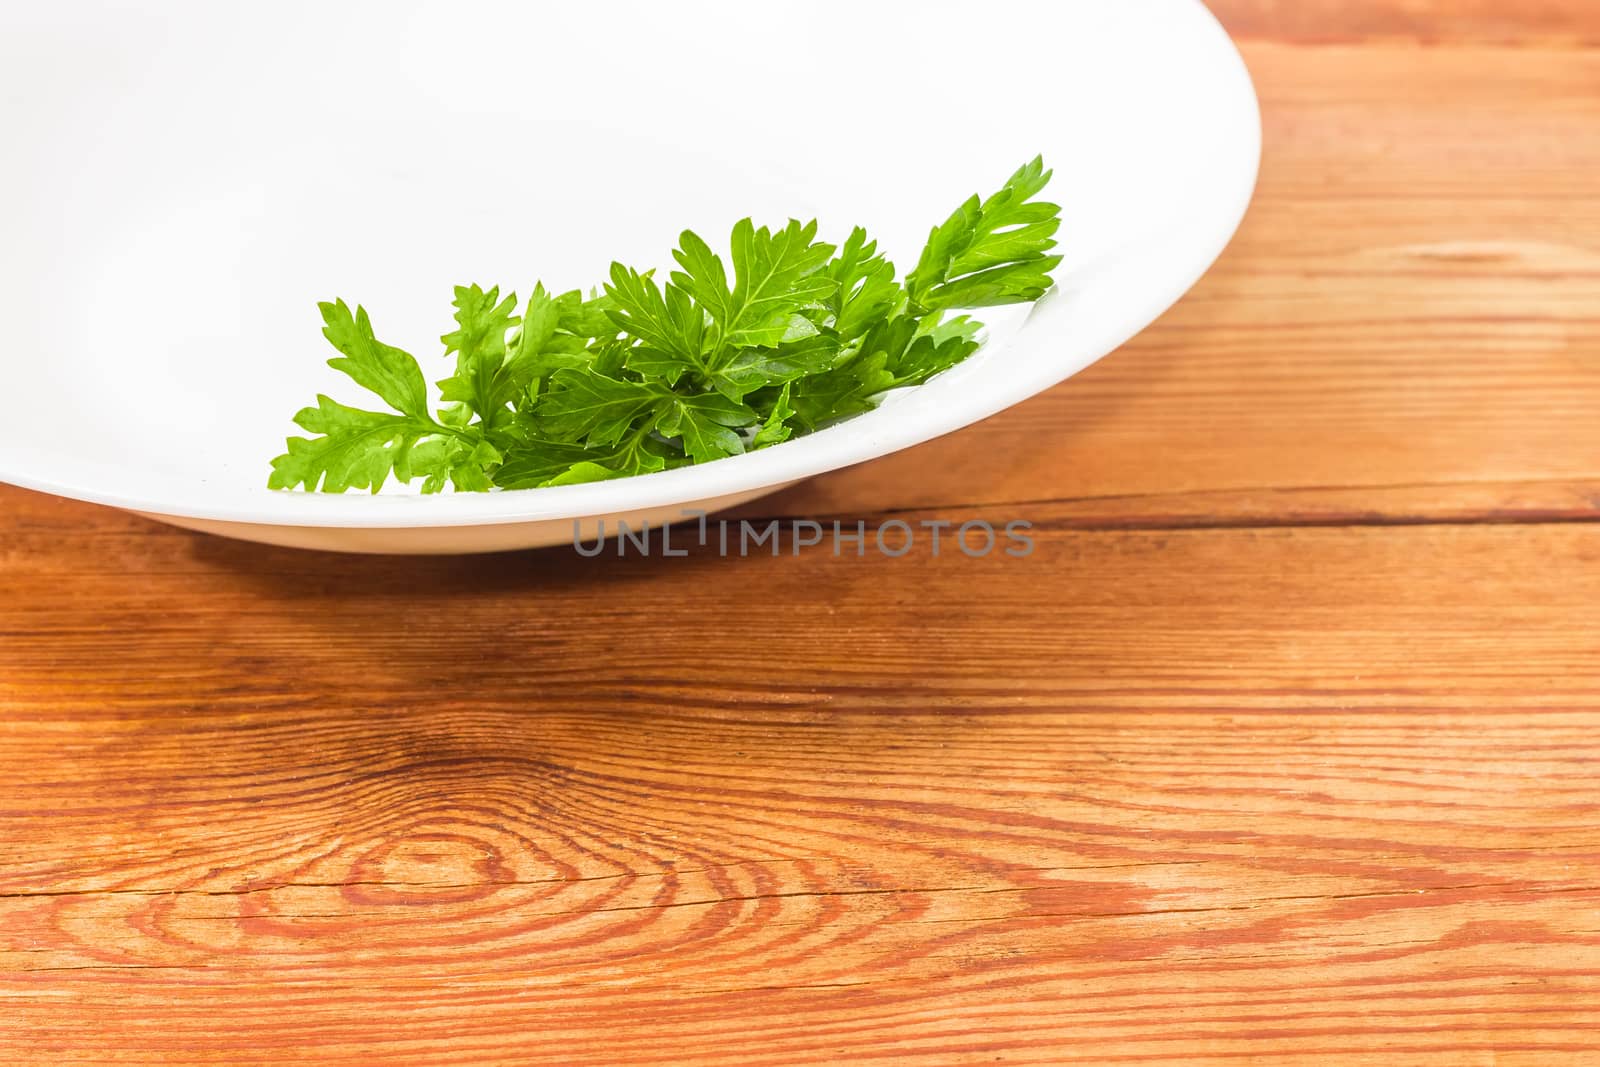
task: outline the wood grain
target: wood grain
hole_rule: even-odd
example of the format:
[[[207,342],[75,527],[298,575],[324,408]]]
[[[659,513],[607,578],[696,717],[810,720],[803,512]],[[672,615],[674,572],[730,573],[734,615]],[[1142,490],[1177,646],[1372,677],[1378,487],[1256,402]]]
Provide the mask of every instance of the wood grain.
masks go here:
[[[1546,1065],[1600,1063],[1600,464],[1600,54],[1594,5],[1226,0],[1216,10],[1241,37],[1263,101],[1267,148],[1258,203],[1220,266],[1154,329],[1082,376],[979,427],[749,506],[745,516],[1032,522],[1029,557],[934,555],[925,539],[902,559],[834,557],[825,546],[782,556],[582,559],[565,550],[466,559],[345,558],[235,544],[0,486],[0,1061],[7,1064],[870,1063]]]
[[[341,559],[231,545],[106,514],[84,540],[61,537],[80,509],[36,500],[8,559],[5,870],[0,886],[2,1036],[64,1057],[103,1050],[81,1024],[88,1011],[124,1057],[173,1063],[452,1055],[478,1061],[788,1063],[806,1060],[1225,1061],[1270,1049],[1275,1062],[1433,1061],[1497,1050],[1505,1063],[1586,1049],[1600,980],[1600,801],[1592,784],[1600,706],[1600,524],[1080,531],[1035,508],[1037,552],[1023,561],[912,554],[888,566],[844,567],[822,552],[777,558],[575,561],[560,553],[459,560]],[[703,620],[738,618],[753,587],[784,602],[781,625],[706,627]],[[392,625],[400,602],[463,625]],[[138,590],[106,580],[133,570]]]

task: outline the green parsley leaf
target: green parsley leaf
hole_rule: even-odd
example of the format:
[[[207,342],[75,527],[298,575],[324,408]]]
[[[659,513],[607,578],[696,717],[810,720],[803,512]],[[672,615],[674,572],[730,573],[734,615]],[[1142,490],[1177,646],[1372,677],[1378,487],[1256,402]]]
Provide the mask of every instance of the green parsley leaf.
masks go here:
[[[793,220],[776,233],[765,227],[755,228],[749,218],[735,224],[730,240],[736,282],[730,291],[723,263],[692,231],[684,231],[674,257],[683,269],[672,274],[672,284],[694,298],[714,324],[709,364],[715,368],[729,348],[752,346],[776,346],[786,339],[799,312],[827,297],[838,284],[820,270],[834,252],[834,246],[815,240],[818,223]]]
[[[683,451],[695,462],[703,462],[744,452],[743,441],[733,429],[750,425],[758,420],[752,408],[715,392],[695,396],[674,398],[666,407],[656,421],[656,429],[668,438],[681,438]]]
[[[378,492],[391,474],[403,482],[423,476],[425,491],[436,491],[448,483],[463,489],[487,488],[485,468],[499,465],[503,457],[476,431],[436,421],[428,413],[427,391],[421,369],[410,354],[376,340],[366,309],[358,307],[353,314],[343,300],[319,305],[325,324],[324,335],[341,354],[327,362],[389,403],[396,413],[373,412],[351,407],[319,394],[317,406],[303,409],[294,417],[297,424],[319,438],[289,437],[286,452],[273,460],[268,488],[304,488],[338,493],[353,488]]]
[[[823,373],[792,382],[791,398],[795,419],[804,430],[813,430],[875,407],[877,396],[898,385],[898,378],[887,368],[888,354],[881,350],[859,354],[850,361]]]
[[[831,302],[835,318],[834,331],[841,339],[848,341],[862,336],[871,325],[881,320],[903,301],[903,291],[895,279],[894,265],[876,253],[876,242],[869,241],[864,228],[856,227],[842,247],[837,257],[828,265],[827,272],[837,286]]]
[[[924,309],[972,308],[1036,301],[1050,286],[1049,274],[1062,258],[1048,253],[1060,224],[1058,205],[1032,200],[1052,177],[1038,157],[1015,172],[1000,191],[982,202],[975,194],[960,206],[942,225],[934,228],[919,263],[905,283],[912,304]]]
[[[456,425],[466,425],[474,414],[491,427],[508,411],[519,387],[507,370],[505,361],[507,334],[520,321],[515,313],[516,299],[513,293],[500,300],[498,287],[486,291],[474,285],[455,288],[455,299],[457,330],[442,337],[447,354],[457,354],[456,374],[438,382],[442,400],[455,406],[441,413],[441,418]]]
[[[732,399],[739,399],[759,388],[785,383],[824,371],[838,361],[842,350],[839,338],[831,333],[818,332],[808,337],[784,343],[772,348],[756,347],[739,349],[713,378],[712,385],[720,392]]]
[[[675,395],[660,383],[646,383],[613,378],[591,370],[560,370],[552,377],[550,390],[535,405],[535,419],[543,436],[558,441],[582,441],[591,446],[611,445],[622,439],[638,419],[647,413],[655,413]]]
[[[891,355],[887,367],[896,377],[898,386],[922,384],[930,378],[964,360],[981,346],[976,336],[981,326],[966,316],[957,316],[946,322],[940,322],[921,332]]]
[[[494,485],[506,489],[519,489],[606,479],[660,471],[672,464],[673,452],[666,446],[645,435],[639,435],[608,449],[600,450],[581,445],[537,439],[507,453],[505,461],[494,473]]]
[[[366,310],[358,306],[353,316],[343,299],[318,305],[325,323],[323,334],[343,356],[328,359],[328,365],[346,374],[359,384],[376,394],[397,411],[408,415],[426,417],[428,403],[426,386],[420,367],[410,354],[376,340]]]
[[[791,385],[786,383],[779,393],[771,409],[753,438],[752,447],[758,449],[780,443],[791,436],[793,429],[788,425],[788,421],[794,414],[794,409],[790,402]]]
[[[440,427],[430,420],[413,416],[365,411],[340,404],[320,394],[317,407],[303,409],[294,419],[303,429],[322,436],[313,439],[289,437],[286,453],[273,460],[269,488],[290,489],[302,484],[306,489],[337,493],[353,488],[377,492],[392,473],[403,482],[420,475],[435,492],[450,480],[460,489],[485,487],[484,466],[498,465],[501,455],[485,442],[440,435]]]
[[[704,314],[678,286],[670,284],[663,291],[648,272],[642,274],[619,263],[613,263],[606,291],[615,306],[610,315],[622,330],[642,342],[642,348],[631,351],[627,361],[629,368],[648,376],[659,377],[673,385],[687,370],[705,370],[702,357],[705,329]]]

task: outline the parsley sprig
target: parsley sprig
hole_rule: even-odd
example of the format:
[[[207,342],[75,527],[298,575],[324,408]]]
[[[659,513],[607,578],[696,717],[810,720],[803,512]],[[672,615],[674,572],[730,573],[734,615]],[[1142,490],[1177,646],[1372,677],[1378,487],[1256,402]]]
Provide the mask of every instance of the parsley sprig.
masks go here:
[[[1036,199],[1052,175],[1036,157],[987,199],[971,196],[932,234],[905,282],[859,227],[839,247],[819,240],[815,222],[756,228],[749,218],[734,225],[727,262],[694,232],[683,232],[666,281],[615,262],[603,291],[552,294],[539,284],[520,306],[515,295],[473,285],[455,289],[455,330],[441,338],[456,370],[437,384],[443,406],[432,410],[423,371],[411,354],[377,340],[365,309],[340,301],[320,304],[325,336],[340,354],[327,361],[387,404],[389,412],[352,408],[322,395],[293,420],[314,437],[289,437],[286,452],[272,461],[271,489],[379,490],[391,476],[405,483],[421,477],[423,492],[530,488],[642,474],[761,449],[871,409],[891,389],[920,384],[975,352],[983,325],[959,311],[1038,300],[1050,286],[1060,208]]]

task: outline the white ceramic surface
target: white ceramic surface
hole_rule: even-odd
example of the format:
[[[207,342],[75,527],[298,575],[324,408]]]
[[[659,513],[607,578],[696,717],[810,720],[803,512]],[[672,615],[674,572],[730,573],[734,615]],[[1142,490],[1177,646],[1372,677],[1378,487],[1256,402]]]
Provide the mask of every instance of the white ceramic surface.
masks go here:
[[[237,3],[56,0],[0,9],[0,128],[8,162],[0,171],[0,376],[8,403],[0,427],[0,480],[228,535],[288,545],[375,552],[474,552],[563,542],[601,517],[674,517],[684,509],[722,507],[961,428],[1059,382],[1128,339],[1174,302],[1217,257],[1242,217],[1254,186],[1261,137],[1256,102],[1245,67],[1224,33],[1197,0],[615,2],[551,5],[495,0]],[[340,297],[367,305],[380,338],[418,354],[431,381],[449,373],[436,338],[449,329],[451,285],[476,281],[526,292],[537,278],[557,290],[599,283],[611,259],[662,266],[682,227],[723,238],[734,219],[818,218],[835,240],[862,223],[905,270],[931,227],[970,192],[990,192],[1020,163],[1041,151],[1057,174],[1048,194],[1065,206],[1058,288],[1029,313],[990,315],[991,341],[964,365],[852,422],[753,454],[638,478],[530,491],[422,496],[392,488],[377,496],[267,491],[264,480],[297,411],[319,392],[363,404],[362,392],[327,366],[316,301]]]

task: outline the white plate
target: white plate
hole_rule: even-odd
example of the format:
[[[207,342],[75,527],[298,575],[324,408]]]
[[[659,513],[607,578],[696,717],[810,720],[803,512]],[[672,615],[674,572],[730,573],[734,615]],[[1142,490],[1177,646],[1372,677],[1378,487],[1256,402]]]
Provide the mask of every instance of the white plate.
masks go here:
[[[118,3],[55,0],[0,12],[0,125],[8,164],[0,170],[0,370],[8,402],[0,427],[0,480],[124,508],[190,527],[280,544],[375,552],[481,552],[569,541],[575,520],[673,518],[687,508],[714,509],[959,429],[1060,382],[1141,330],[1197,280],[1231,238],[1253,191],[1261,141],[1257,105],[1245,67],[1223,31],[1196,0],[1039,0],[1035,2],[606,2]],[[272,492],[264,484],[297,410],[321,391],[362,404],[361,391],[326,366],[316,301],[339,297],[368,306],[380,337],[419,355],[431,381],[449,373],[437,338],[450,328],[451,285],[476,281],[526,292],[537,278],[556,290],[599,283],[611,259],[662,266],[682,227],[723,239],[734,219],[818,218],[835,240],[862,223],[906,269],[930,228],[969,193],[993,191],[1018,164],[1040,152],[1056,170],[1049,197],[1065,205],[1059,287],[1029,314],[990,315],[991,341],[965,364],[865,417],[761,452],[643,477],[531,491],[429,496]]]

